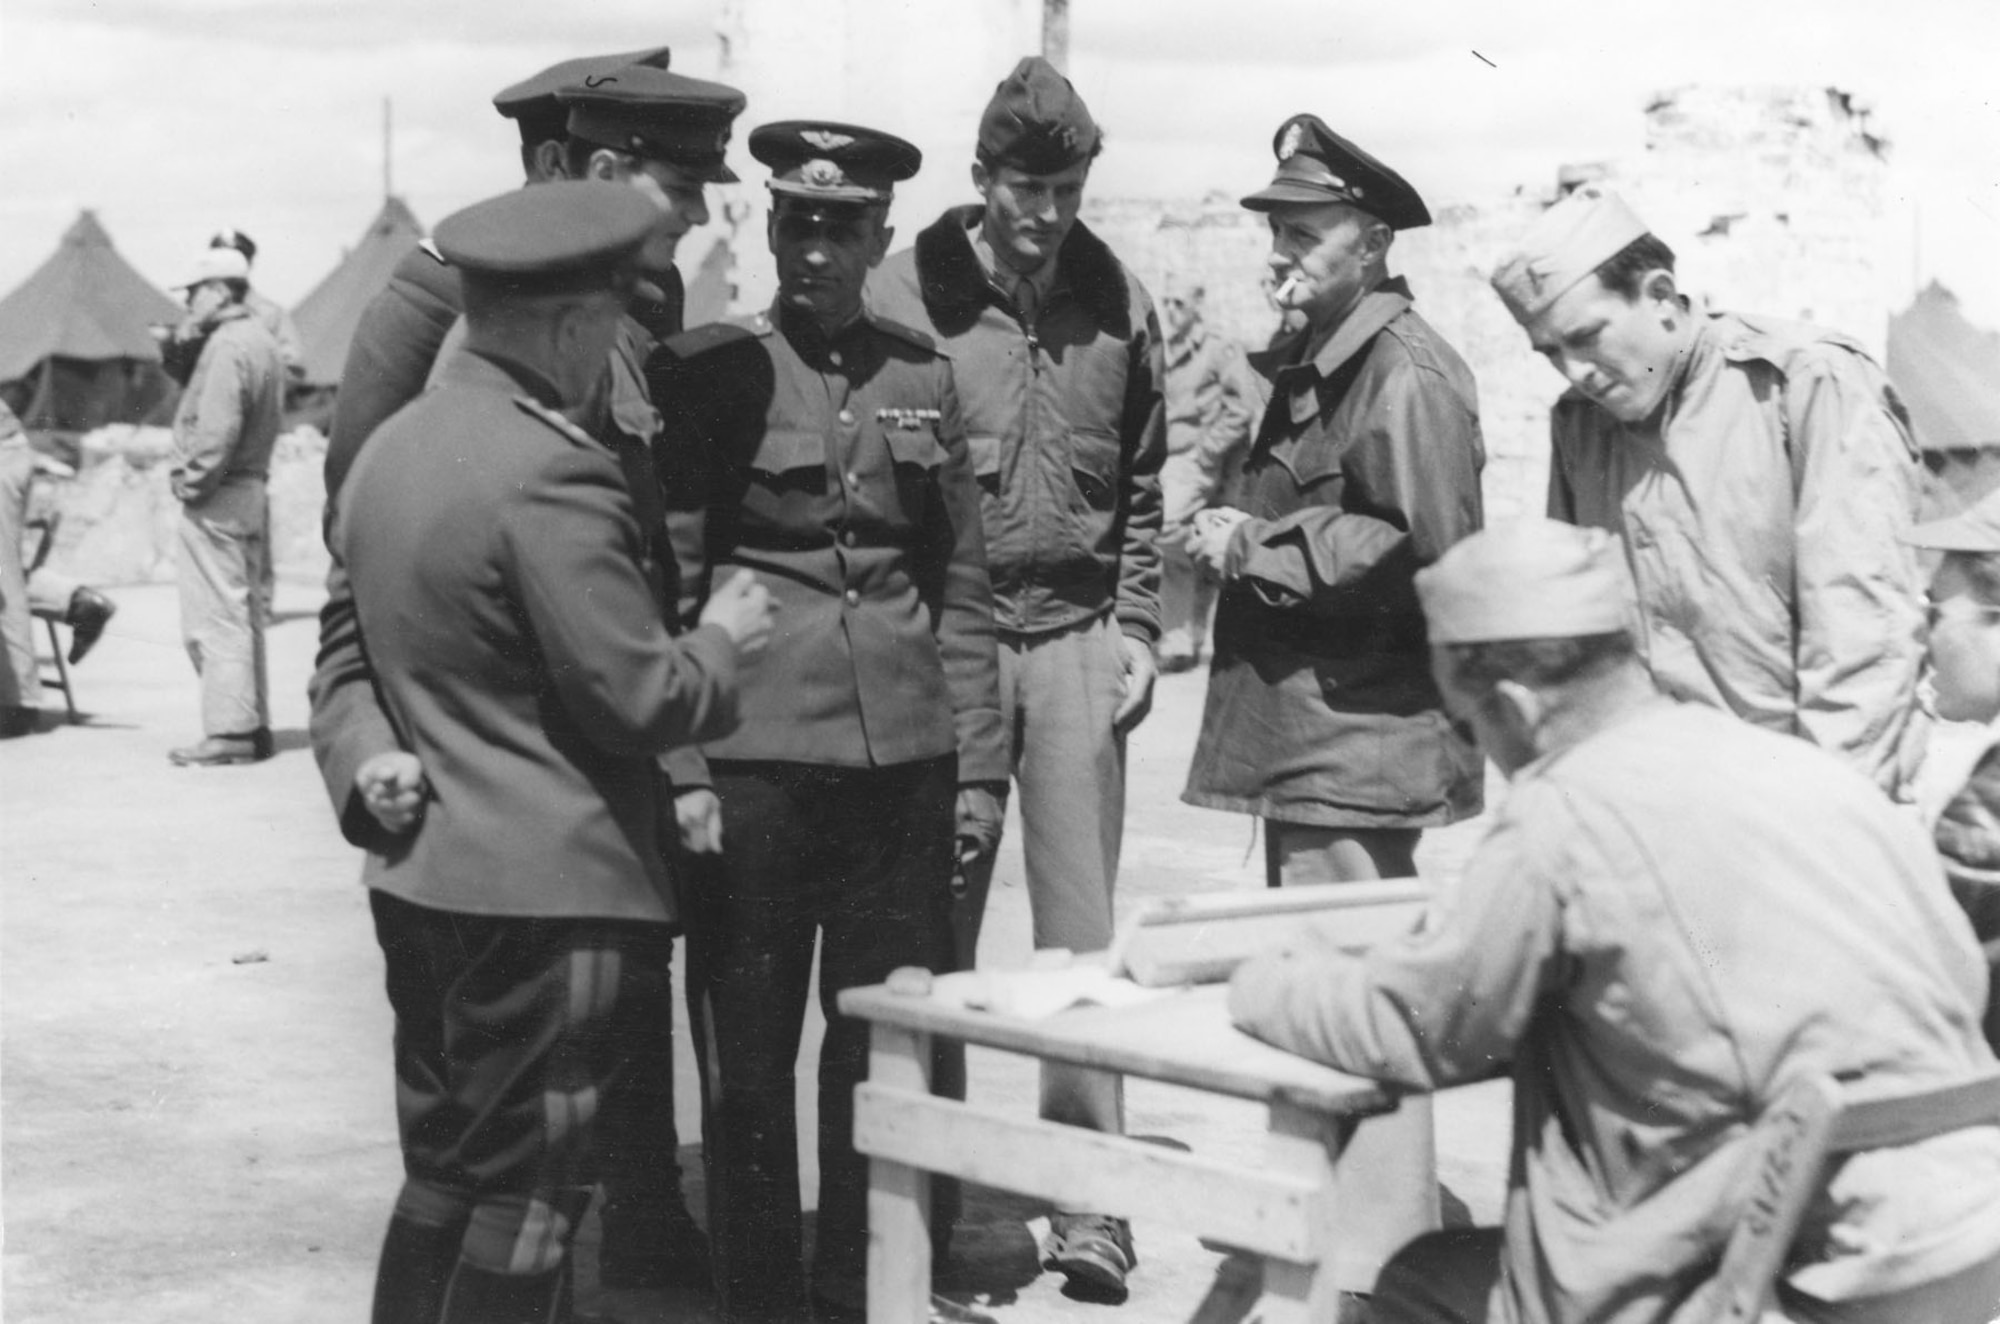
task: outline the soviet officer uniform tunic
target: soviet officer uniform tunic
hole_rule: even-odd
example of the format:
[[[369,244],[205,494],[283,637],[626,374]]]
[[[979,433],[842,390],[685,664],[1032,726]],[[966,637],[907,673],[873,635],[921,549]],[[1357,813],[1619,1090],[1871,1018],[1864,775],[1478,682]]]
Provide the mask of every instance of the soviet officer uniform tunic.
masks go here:
[[[722,807],[725,846],[689,887],[689,996],[703,1065],[705,1149],[719,1294],[730,1317],[802,1311],[793,1076],[816,935],[822,935],[820,996],[829,1023],[820,1058],[820,1183],[814,1287],[850,1288],[864,1277],[867,1167],[852,1145],[852,1092],[866,1074],[866,1027],[836,1014],[836,991],[883,980],[900,965],[946,969],[955,787],[961,782],[1004,779],[992,607],[975,482],[949,365],[922,334],[864,316],[832,336],[783,313],[691,332],[665,343],[648,374],[665,416],[659,459],[685,619],[691,619],[711,584],[749,567],[771,591],[779,622],[772,646],[743,669],[742,726],[703,748]]]

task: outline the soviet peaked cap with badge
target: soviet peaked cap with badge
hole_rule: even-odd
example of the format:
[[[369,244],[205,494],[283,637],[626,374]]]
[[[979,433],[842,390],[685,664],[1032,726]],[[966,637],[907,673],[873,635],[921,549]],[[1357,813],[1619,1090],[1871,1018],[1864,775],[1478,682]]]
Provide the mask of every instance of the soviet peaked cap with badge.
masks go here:
[[[1010,167],[1032,174],[1053,174],[1094,158],[1101,149],[1103,134],[1074,85],[1043,57],[1023,57],[1008,76],[1000,82],[982,114],[977,141],[980,157],[991,165]]]
[[[466,278],[502,292],[533,293],[586,288],[610,281],[630,268],[664,216],[655,202],[627,184],[600,180],[564,181],[511,191],[459,210],[438,223],[433,236],[439,250]]]
[[[1425,226],[1433,220],[1420,195],[1400,174],[1351,141],[1332,131],[1317,115],[1298,114],[1283,122],[1274,136],[1273,147],[1278,165],[1270,185],[1240,200],[1244,208],[1265,213],[1283,206],[1345,203],[1368,213],[1397,231]]]
[[[751,155],[772,170],[767,186],[776,202],[796,201],[837,206],[856,206],[886,203],[892,199],[895,184],[913,177],[921,167],[922,153],[915,145],[888,133],[846,123],[797,120],[762,124],[749,135]]]
[[[568,111],[566,131],[574,139],[641,157],[669,162],[714,183],[739,182],[724,159],[734,120],[746,106],[745,94],[735,88],[641,63],[590,75],[561,87],[555,94]]]

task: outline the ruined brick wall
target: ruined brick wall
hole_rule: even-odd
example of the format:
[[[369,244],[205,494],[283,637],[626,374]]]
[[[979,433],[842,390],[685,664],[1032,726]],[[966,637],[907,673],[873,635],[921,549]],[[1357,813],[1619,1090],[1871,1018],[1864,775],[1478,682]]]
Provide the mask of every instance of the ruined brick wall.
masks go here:
[[[1889,168],[1882,140],[1847,94],[1820,88],[1687,88],[1660,95],[1644,108],[1647,144],[1634,159],[1605,163],[1595,172],[1626,196],[1678,255],[1683,288],[1710,305],[1811,320],[1847,332],[1881,356],[1897,278],[1907,260],[1888,218]],[[1557,194],[1552,177],[1489,200],[1437,207],[1434,225],[1398,236],[1390,267],[1410,280],[1419,310],[1464,355],[1478,380],[1488,456],[1485,485],[1489,519],[1541,510],[1547,470],[1547,411],[1563,383],[1536,355],[1486,285],[1486,276],[1515,237]],[[1267,243],[1263,218],[1241,210],[1232,198],[1214,195],[1200,201],[1091,200],[1084,217],[1151,286],[1173,271],[1196,275],[1206,285],[1210,324],[1249,345],[1262,345],[1275,322],[1259,289]]]

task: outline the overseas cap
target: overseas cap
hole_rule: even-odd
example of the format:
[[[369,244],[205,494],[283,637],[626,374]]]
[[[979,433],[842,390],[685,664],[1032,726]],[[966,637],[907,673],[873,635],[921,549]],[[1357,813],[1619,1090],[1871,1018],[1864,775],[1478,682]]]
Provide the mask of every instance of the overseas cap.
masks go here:
[[[1052,174],[1093,158],[1101,146],[1102,134],[1071,82],[1040,56],[1023,57],[1009,76],[1000,83],[982,115],[978,137],[980,154],[997,166],[1007,166],[1033,174]]]
[[[580,285],[632,263],[665,215],[654,201],[628,184],[601,180],[574,181],[564,180],[518,189],[467,207],[438,223],[432,239],[446,259],[471,277],[559,283],[571,277]]]
[[[572,138],[646,158],[670,162],[715,183],[738,182],[723,158],[734,118],[745,108],[746,96],[735,88],[643,64],[627,66],[565,85],[556,95],[568,109],[567,132]]]
[[[1430,643],[1441,645],[1597,635],[1631,630],[1636,619],[1636,594],[1619,538],[1606,531],[1535,518],[1498,523],[1455,544],[1432,566],[1418,572],[1414,581],[1428,624]]]
[[[1513,251],[1495,268],[1490,283],[1518,322],[1525,324],[1548,309],[1562,295],[1635,240],[1649,233],[1647,226],[1618,195],[1598,184],[1581,186],[1549,208],[1522,237]]]
[[[768,187],[777,198],[795,197],[835,203],[887,203],[893,195],[893,185],[916,174],[923,158],[918,147],[896,136],[852,124],[821,121],[783,121],[760,126],[749,135],[750,153],[774,172]]]
[[[1903,542],[1921,548],[1948,551],[1979,553],[2000,553],[2000,491],[1996,491],[1955,515],[1917,525],[1901,536]]]
[[[234,247],[210,247],[203,250],[191,265],[185,278],[167,288],[174,289],[186,289],[210,280],[227,279],[248,281],[250,269],[249,260]]]
[[[1316,116],[1300,113],[1283,122],[1274,137],[1273,148],[1278,164],[1271,184],[1241,200],[1242,207],[1263,213],[1285,205],[1318,205],[1335,202],[1352,204],[1397,230],[1428,226],[1432,218],[1418,192],[1394,170],[1334,131]]]
[[[671,56],[670,47],[660,47],[619,53],[581,57],[559,62],[526,79],[504,88],[491,99],[496,109],[505,118],[516,119],[557,110],[556,94],[563,88],[573,85],[587,85],[594,80],[629,66],[642,65],[664,70],[668,68]]]

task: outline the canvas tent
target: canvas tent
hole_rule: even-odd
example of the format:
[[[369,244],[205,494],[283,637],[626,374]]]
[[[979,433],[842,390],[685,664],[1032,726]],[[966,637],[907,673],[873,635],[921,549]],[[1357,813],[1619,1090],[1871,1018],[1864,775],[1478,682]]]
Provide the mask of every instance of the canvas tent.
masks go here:
[[[160,367],[160,354],[149,325],[178,323],[186,311],[121,258],[93,213],[85,209],[64,235],[54,254],[0,303],[0,389],[30,429],[80,433],[110,423],[143,421],[173,397],[176,387]]]
[[[350,341],[366,307],[387,284],[398,263],[424,238],[424,231],[405,202],[390,195],[358,243],[292,311],[302,344],[306,386],[324,388],[338,384]]]
[[[2000,335],[1974,326],[1963,316],[1956,296],[1934,281],[1919,293],[1908,309],[1891,319],[1887,344],[1887,372],[1909,410],[1925,463],[1961,502],[1971,502],[2000,484]]]

